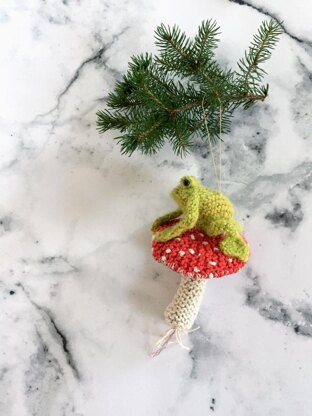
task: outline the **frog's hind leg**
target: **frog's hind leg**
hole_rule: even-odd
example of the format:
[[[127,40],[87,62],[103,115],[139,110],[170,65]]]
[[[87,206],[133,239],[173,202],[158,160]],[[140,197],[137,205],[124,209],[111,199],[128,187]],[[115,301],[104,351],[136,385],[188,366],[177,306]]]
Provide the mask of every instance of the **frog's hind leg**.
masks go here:
[[[224,254],[231,256],[236,257],[245,262],[248,260],[249,256],[249,248],[247,244],[242,237],[238,234],[236,235],[228,235],[221,241],[220,246],[221,249]]]
[[[211,237],[223,234],[227,234],[236,235],[236,234],[241,232],[241,228],[240,224],[235,221],[229,221],[228,219],[220,218],[214,218],[209,221],[209,222],[205,224],[201,227],[204,232]]]
[[[202,228],[205,233],[210,236],[215,236],[223,234],[224,237],[220,244],[220,247],[223,253],[227,255],[239,258],[243,261],[247,261],[249,254],[249,247],[240,234],[241,230],[240,224],[235,221],[230,221],[226,219],[222,218],[215,218],[212,220]]]

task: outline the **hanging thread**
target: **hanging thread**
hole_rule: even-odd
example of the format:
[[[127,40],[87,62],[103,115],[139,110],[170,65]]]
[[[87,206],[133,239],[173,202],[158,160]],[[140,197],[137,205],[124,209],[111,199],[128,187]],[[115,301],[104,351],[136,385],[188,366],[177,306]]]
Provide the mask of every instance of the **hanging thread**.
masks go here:
[[[218,175],[217,167],[214,154],[212,142],[208,126],[207,117],[205,112],[204,103],[204,97],[201,104],[203,112],[205,128],[206,131],[211,154],[213,165],[215,177],[216,182],[219,192],[221,192],[221,188],[222,168],[222,156],[221,158],[222,150],[222,141],[221,137],[222,131],[222,110],[221,103],[219,97],[218,98],[220,104],[219,117],[219,169],[219,173]]]
[[[222,173],[222,160],[221,156],[222,152],[222,141],[221,137],[222,131],[222,108],[220,99],[218,96],[219,104],[220,104],[219,111],[219,180],[220,188],[219,190],[221,191]]]

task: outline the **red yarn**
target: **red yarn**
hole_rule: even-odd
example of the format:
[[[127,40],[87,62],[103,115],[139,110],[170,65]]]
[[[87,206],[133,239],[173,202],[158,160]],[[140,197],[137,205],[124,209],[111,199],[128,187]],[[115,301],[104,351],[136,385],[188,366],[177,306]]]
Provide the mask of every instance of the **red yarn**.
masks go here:
[[[205,279],[214,278],[218,278],[235,273],[241,269],[247,263],[237,258],[231,257],[226,255],[219,249],[219,245],[222,240],[222,236],[210,237],[203,233],[198,228],[194,228],[183,233],[178,237],[165,242],[159,242],[154,239],[152,243],[152,254],[157,261],[165,264],[173,270],[187,277]],[[176,219],[158,227],[157,232],[177,222]]]

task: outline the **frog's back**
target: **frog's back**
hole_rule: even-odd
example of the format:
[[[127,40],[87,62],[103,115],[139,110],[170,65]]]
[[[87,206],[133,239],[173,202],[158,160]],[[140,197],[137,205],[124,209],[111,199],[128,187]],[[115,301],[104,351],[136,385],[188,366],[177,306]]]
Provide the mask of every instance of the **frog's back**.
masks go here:
[[[233,218],[234,214],[234,208],[232,204],[228,198],[220,192],[204,187],[203,186],[200,195],[201,215],[205,217],[216,217],[229,218]]]

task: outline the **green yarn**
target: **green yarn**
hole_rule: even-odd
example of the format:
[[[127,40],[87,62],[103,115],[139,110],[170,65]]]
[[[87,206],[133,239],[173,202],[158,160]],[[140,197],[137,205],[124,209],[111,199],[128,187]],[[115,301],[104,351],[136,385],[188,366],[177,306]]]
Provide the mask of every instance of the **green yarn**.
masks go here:
[[[156,232],[154,237],[157,241],[164,242],[177,237],[185,231],[194,227],[200,228],[203,232],[210,236],[225,235],[219,247],[224,254],[238,258],[243,261],[247,261],[249,254],[249,247],[241,235],[242,229],[241,225],[234,219],[234,208],[231,202],[226,196],[219,192],[203,186],[198,179],[192,176],[184,176],[180,181],[179,185],[172,190],[171,195],[178,205],[178,209],[156,219],[152,225],[152,231],[154,231],[161,225],[175,218],[182,216],[179,222],[163,230]]]

